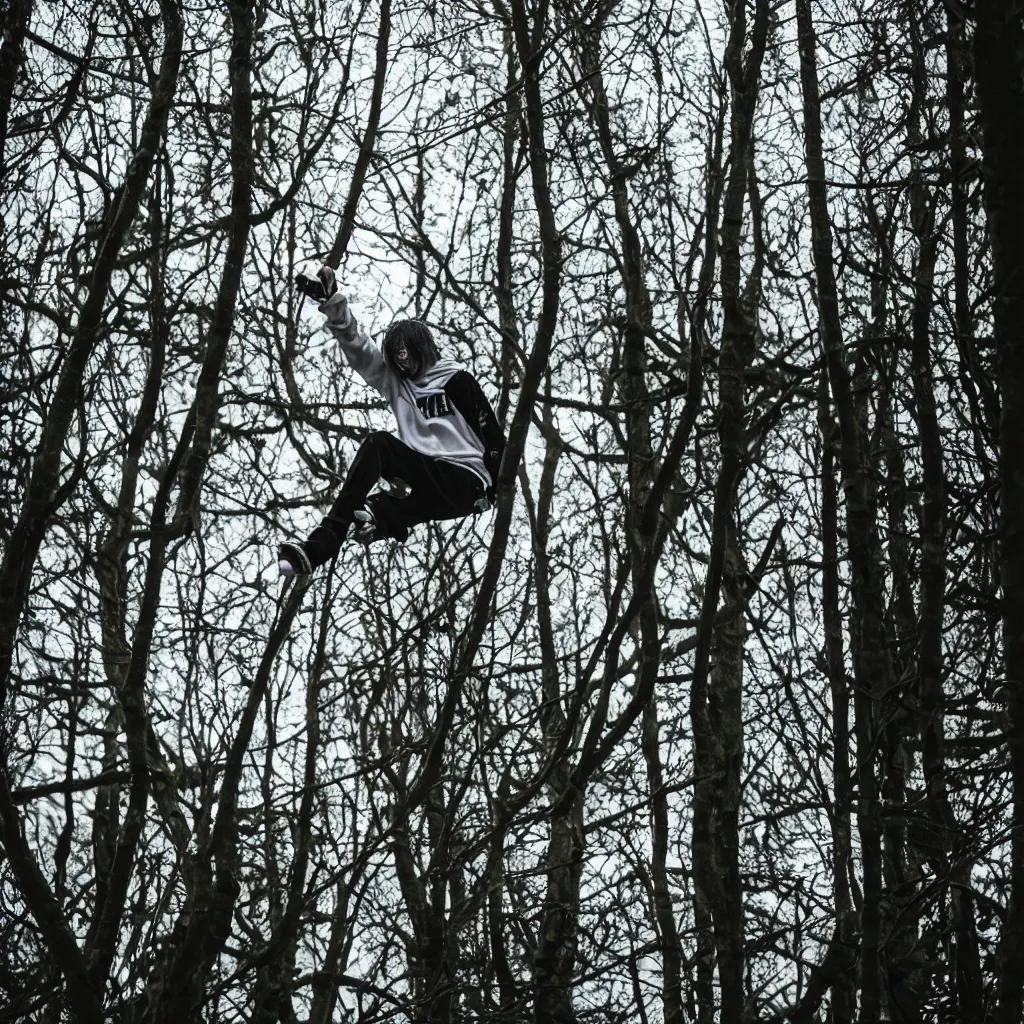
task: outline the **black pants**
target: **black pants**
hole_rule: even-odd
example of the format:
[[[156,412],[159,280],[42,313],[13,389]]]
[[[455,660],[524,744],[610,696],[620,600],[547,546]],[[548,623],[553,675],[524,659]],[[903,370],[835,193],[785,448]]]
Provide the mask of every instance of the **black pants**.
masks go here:
[[[304,546],[313,568],[330,560],[338,551],[353,521],[356,510],[369,506],[375,518],[379,535],[404,541],[408,536],[409,528],[423,522],[464,517],[472,513],[477,500],[484,496],[484,483],[470,470],[421,454],[387,432],[374,432],[367,436],[357,453],[337,499],[320,527],[313,531]],[[411,491],[402,498],[379,492],[368,499],[369,493],[380,479],[387,481],[401,480]]]

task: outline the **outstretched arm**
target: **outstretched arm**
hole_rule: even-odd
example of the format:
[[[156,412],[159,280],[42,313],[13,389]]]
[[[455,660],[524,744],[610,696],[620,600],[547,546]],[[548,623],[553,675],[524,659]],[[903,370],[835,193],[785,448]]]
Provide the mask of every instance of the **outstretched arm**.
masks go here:
[[[337,341],[350,365],[368,384],[386,396],[386,382],[391,373],[379,349],[359,327],[347,304],[345,297],[338,293],[320,305],[320,309],[328,318],[326,326]]]
[[[326,325],[339,344],[349,364],[366,382],[387,397],[387,382],[391,373],[380,351],[360,328],[348,305],[347,298],[338,290],[333,269],[324,266],[313,279],[303,274],[298,275],[296,283],[300,292],[319,302],[319,309],[328,317]]]
[[[445,386],[445,392],[450,402],[480,439],[484,449],[484,463],[493,486],[496,482],[506,442],[505,437],[491,406],[475,378],[468,371],[459,371],[452,376]]]

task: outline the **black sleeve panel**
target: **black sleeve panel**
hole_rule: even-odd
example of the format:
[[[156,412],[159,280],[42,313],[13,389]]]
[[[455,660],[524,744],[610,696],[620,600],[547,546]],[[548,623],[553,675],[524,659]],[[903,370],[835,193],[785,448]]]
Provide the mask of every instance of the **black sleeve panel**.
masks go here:
[[[506,441],[496,417],[477,380],[468,371],[459,371],[450,378],[445,386],[445,393],[451,403],[481,440],[484,448],[484,463],[494,485],[496,481]]]

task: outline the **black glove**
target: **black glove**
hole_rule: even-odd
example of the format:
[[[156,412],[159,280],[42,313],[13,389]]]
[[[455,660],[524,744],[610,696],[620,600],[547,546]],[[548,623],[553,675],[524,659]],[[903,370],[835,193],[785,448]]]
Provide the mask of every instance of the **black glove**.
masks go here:
[[[318,303],[322,303],[333,296],[338,290],[335,274],[331,267],[322,267],[314,278],[302,273],[296,275],[296,286],[299,292]]]

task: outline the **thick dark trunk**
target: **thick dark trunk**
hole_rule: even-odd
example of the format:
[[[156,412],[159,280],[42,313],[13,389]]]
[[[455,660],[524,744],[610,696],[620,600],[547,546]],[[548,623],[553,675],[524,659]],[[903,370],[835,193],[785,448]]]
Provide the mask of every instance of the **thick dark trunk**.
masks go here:
[[[413,981],[414,1014],[412,1019],[423,1024],[449,1024],[455,1003],[454,996],[455,965],[449,951],[443,884],[439,891],[433,891],[432,879],[425,879],[418,873],[409,839],[408,818],[396,824],[392,846],[398,880],[412,928],[413,944],[409,952],[409,971]],[[435,819],[444,815],[435,791],[428,796],[427,814]],[[447,854],[433,845],[432,859],[446,866],[439,869],[443,878],[447,870]],[[440,829],[431,828],[433,841],[436,845]]]
[[[502,340],[500,394],[496,412],[500,423],[504,424],[507,418],[511,392],[521,351],[521,341],[514,301],[514,278],[512,251],[515,234],[515,212],[517,192],[517,160],[522,146],[520,124],[522,114],[520,92],[515,88],[518,63],[511,31],[504,31],[504,44],[508,68],[508,97],[502,123],[502,187],[499,211],[498,237],[495,258],[496,281],[495,294]]]
[[[181,469],[176,518],[190,518],[192,527],[198,529],[201,483],[207,467],[221,400],[220,390],[221,374],[232,332],[251,225],[254,176],[252,87],[254,4],[243,0],[229,0],[232,29],[232,43],[228,66],[231,89],[231,126],[230,161],[232,180],[228,233],[224,264],[191,413],[193,435],[190,450]]]
[[[742,671],[744,620],[742,613],[716,625],[719,599],[743,602],[739,568],[741,559],[734,533],[737,488],[745,466],[745,372],[756,349],[755,330],[760,291],[761,260],[758,246],[747,286],[741,289],[741,243],[755,107],[768,29],[768,5],[759,0],[748,39],[744,4],[731,6],[732,23],[725,61],[732,99],[730,148],[722,214],[720,254],[723,328],[718,365],[718,428],[721,464],[715,491],[711,550],[698,629],[690,705],[697,776],[694,794],[693,875],[711,912],[719,975],[722,1019],[747,1020],[742,891],[739,869],[739,789],[743,750],[742,715]],[[714,670],[709,669],[712,647],[717,650]]]
[[[854,706],[858,759],[858,819],[864,873],[860,959],[861,1019],[866,1024],[878,1022],[881,1012],[881,984],[880,963],[882,870],[879,784],[875,768],[876,752],[875,704],[889,676],[883,620],[884,599],[877,528],[875,483],[851,384],[840,316],[834,266],[823,153],[815,39],[809,0],[796,0],[810,222],[821,332],[834,403],[839,419],[841,463],[847,501],[847,528],[854,612],[851,645],[856,691]]]
[[[547,885],[534,963],[534,1018],[537,1024],[575,1024],[576,1020],[572,997],[578,940],[579,890],[583,864],[584,839],[583,832],[583,797],[576,795],[567,810],[552,819],[549,840],[545,857]],[[568,772],[553,774],[553,787],[566,781]]]
[[[33,9],[33,0],[10,0],[5,10],[0,13],[0,31],[2,35],[0,46],[0,187],[6,186],[6,142],[10,111],[20,70],[25,60],[24,49],[25,34],[31,20]]]
[[[911,320],[911,362],[915,417],[921,446],[924,486],[918,570],[920,600],[916,612],[911,582],[915,575],[908,539],[908,494],[902,446],[896,432],[895,374],[900,368],[897,360],[885,360],[885,393],[879,425],[888,473],[889,569],[893,581],[889,620],[893,646],[893,673],[881,704],[884,726],[882,747],[884,771],[883,798],[887,809],[906,805],[908,777],[914,767],[907,742],[920,730],[928,799],[922,815],[932,821],[934,835],[949,834],[940,820],[945,797],[943,750],[942,655],[945,561],[944,536],[944,474],[937,411],[932,381],[930,327],[938,244],[935,219],[936,196],[926,186],[920,155],[925,130],[924,113],[928,99],[927,52],[918,27],[919,11],[912,5],[907,8],[910,27],[912,86],[907,122],[911,169],[909,195],[910,225],[916,243]],[[920,867],[931,855],[917,848],[917,833],[910,837],[902,814],[889,814],[885,822],[885,881],[892,894],[884,917],[886,1001],[894,1022],[918,1021],[927,981],[919,966],[922,957],[916,896]],[[886,281],[891,241],[883,236],[880,278]],[[885,323],[885,299],[880,296],[876,325]],[[940,855],[939,869],[946,875],[945,858]],[[921,713],[917,721],[908,709],[917,707]]]
[[[552,817],[545,861],[546,891],[534,958],[533,980],[535,1020],[539,1023],[576,1024],[572,996],[577,954],[581,878],[584,848],[583,821],[584,793],[582,789],[575,793],[569,806],[558,809]],[[536,578],[537,612],[542,658],[543,704],[540,717],[547,755],[558,756],[547,787],[554,801],[566,791],[570,770],[566,754],[562,753],[567,725],[551,611],[551,574],[547,546],[555,483],[561,447],[551,421],[550,406],[544,409],[548,440],[536,506],[523,483],[531,519]]]
[[[736,614],[715,628],[715,663],[711,674],[708,698],[708,716],[714,752],[712,791],[713,801],[711,828],[715,882],[712,910],[721,996],[721,1016],[722,1020],[741,1021],[749,1019],[746,996],[743,890],[739,864],[739,823],[741,778],[743,750],[742,698],[745,616]],[[721,594],[726,603],[743,603],[739,549],[729,531]]]
[[[984,198],[992,251],[994,336],[1001,403],[999,534],[1004,666],[1010,692],[1008,738],[1013,799],[1009,865],[1010,897],[1000,940],[996,1019],[1003,1024],[1017,1024],[1024,1013],[1021,988],[1024,981],[1024,247],[1024,193],[1019,178],[1024,159],[1024,8],[1023,0],[978,0],[975,6],[976,20],[974,60],[983,139]]]
[[[339,975],[343,973],[347,965],[347,955],[352,942],[351,899],[354,883],[349,881],[337,885],[335,908],[332,917],[327,947],[322,961],[313,975],[311,984],[312,996],[307,1024],[329,1024],[333,1019],[339,992]],[[358,879],[359,873],[354,871],[352,877]]]
[[[670,826],[670,817],[660,752],[660,733],[657,704],[652,700],[644,710],[642,725],[642,746],[647,768],[648,792],[651,809],[650,813],[652,850],[651,861],[651,879],[654,896],[654,913],[662,962],[662,1003],[664,1024],[681,1024],[685,1020],[682,998],[682,973],[683,955],[669,885],[667,866]]]
[[[827,375],[822,374],[818,392],[819,406],[818,418],[822,447],[821,485],[822,503],[822,603],[826,662],[832,705],[832,749],[833,805],[832,818],[833,894],[836,918],[836,934],[834,942],[849,952],[856,942],[856,919],[850,891],[849,875],[852,859],[852,784],[849,760],[850,742],[850,697],[845,663],[839,589],[838,506],[835,477],[835,448],[837,438],[829,399]],[[854,982],[845,972],[837,972],[831,980],[831,1004],[834,1024],[853,1024],[856,1003]]]

